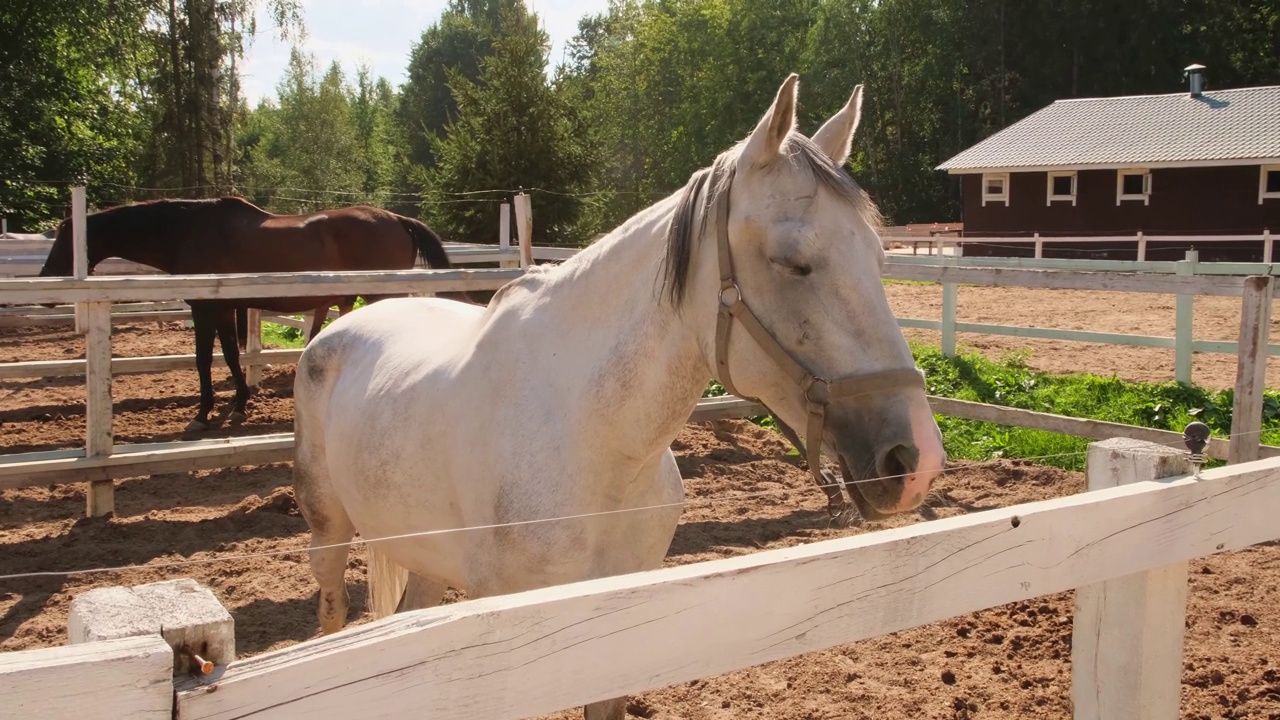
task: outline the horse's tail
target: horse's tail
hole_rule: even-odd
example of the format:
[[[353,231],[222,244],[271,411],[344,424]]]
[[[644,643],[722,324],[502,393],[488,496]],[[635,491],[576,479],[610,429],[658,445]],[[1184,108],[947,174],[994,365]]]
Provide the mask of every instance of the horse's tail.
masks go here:
[[[431,228],[421,221],[403,216],[397,216],[413,241],[418,255],[431,269],[446,269],[452,267],[451,263],[445,250],[441,239]],[[458,293],[452,292],[440,292],[436,296],[468,302],[475,302],[466,291]]]
[[[416,219],[403,216],[397,216],[412,240],[418,257],[431,268],[440,269],[450,268],[451,264],[440,237],[426,224]]]
[[[236,310],[236,316],[237,339],[239,348],[243,353],[247,348],[248,326],[247,307],[238,307]]]
[[[398,608],[407,586],[409,577],[408,571],[379,550],[376,543],[369,543],[367,547],[367,569],[369,606],[375,619],[387,617],[395,613]]]

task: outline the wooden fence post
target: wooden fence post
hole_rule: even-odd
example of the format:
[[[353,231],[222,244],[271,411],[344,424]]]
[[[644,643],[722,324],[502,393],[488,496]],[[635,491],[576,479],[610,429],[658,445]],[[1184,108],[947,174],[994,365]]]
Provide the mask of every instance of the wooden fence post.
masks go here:
[[[1245,279],[1241,310],[1241,321],[1238,341],[1237,374],[1234,394],[1228,462],[1232,464],[1257,460],[1260,456],[1260,438],[1273,291],[1273,279],[1269,276],[1250,276]]]
[[[519,193],[514,198],[517,231],[520,247],[520,268],[525,269],[533,264],[532,247],[532,238],[533,226],[530,196],[524,193]]]
[[[1271,236],[1269,229],[1264,229],[1263,236],[1263,262],[1270,265],[1273,261],[1273,239]]]
[[[1139,231],[1137,235],[1137,255],[1136,260],[1141,262],[1146,260],[1147,241],[1143,232]]]
[[[1076,589],[1072,644],[1072,695],[1075,720],[1175,720],[1179,715],[1188,578],[1186,561]],[[1090,443],[1086,462],[1087,484],[1090,491],[1188,474],[1193,470],[1186,453],[1173,447],[1123,438]]]
[[[1175,379],[1181,382],[1192,383],[1194,329],[1193,325],[1194,295],[1176,295],[1175,316]],[[1194,275],[1196,263],[1198,262],[1198,251],[1188,250],[1184,260],[1177,263],[1176,275]]]
[[[247,335],[245,353],[250,356],[262,352],[262,341],[261,310],[250,307],[247,311]],[[255,360],[250,360],[246,367],[246,381],[249,387],[256,388],[260,385],[262,366]]]
[[[74,186],[72,190],[72,231],[73,253],[73,277],[78,280],[87,278],[88,269],[87,252],[87,222],[86,217],[87,211],[86,188],[82,186]],[[74,307],[74,315],[75,333],[84,335],[87,327],[85,303],[76,303]]]
[[[499,208],[500,214],[499,221],[499,248],[504,251],[510,248],[511,230],[511,205],[507,203],[502,203]],[[519,263],[508,260],[504,260],[499,263],[499,267],[516,267]]]
[[[1039,231],[1034,234],[1034,259],[1043,259],[1043,240],[1041,237]]]
[[[111,302],[91,302],[85,304],[87,328],[86,349],[86,457],[91,458],[110,456],[113,452],[111,348]],[[114,486],[112,480],[90,481],[86,501],[86,511],[89,518],[110,515],[114,512]]]
[[[941,345],[942,353],[947,357],[954,357],[956,353],[956,319],[958,299],[958,284],[953,282],[943,283],[943,292],[941,326]]]

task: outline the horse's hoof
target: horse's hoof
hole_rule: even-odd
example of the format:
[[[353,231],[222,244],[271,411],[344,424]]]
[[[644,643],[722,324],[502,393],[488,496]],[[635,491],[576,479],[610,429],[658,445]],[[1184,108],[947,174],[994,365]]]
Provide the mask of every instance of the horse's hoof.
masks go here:
[[[186,425],[184,432],[201,432],[206,431],[210,428],[208,424],[197,419],[194,419]]]
[[[244,412],[234,411],[228,415],[228,420],[231,425],[238,425],[244,422],[248,418]]]

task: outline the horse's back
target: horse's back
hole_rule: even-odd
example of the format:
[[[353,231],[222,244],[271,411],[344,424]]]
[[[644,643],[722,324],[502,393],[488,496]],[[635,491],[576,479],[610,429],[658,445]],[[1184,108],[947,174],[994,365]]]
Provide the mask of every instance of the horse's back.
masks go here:
[[[422,372],[429,372],[447,362],[475,332],[484,307],[460,302],[430,298],[386,298],[338,318],[325,327],[307,346],[299,360],[296,384],[308,391],[327,378],[331,384],[361,368],[383,376],[397,376],[404,379]]]

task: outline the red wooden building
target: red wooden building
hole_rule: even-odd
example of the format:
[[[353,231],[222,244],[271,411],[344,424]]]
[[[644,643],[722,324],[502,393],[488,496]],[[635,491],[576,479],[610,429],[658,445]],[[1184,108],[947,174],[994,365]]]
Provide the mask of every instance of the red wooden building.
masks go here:
[[[1032,256],[1035,243],[1012,238],[1087,236],[1132,236],[1136,239],[1102,243],[1043,243],[1043,257],[1134,259],[1138,236],[1242,235],[1280,234],[1280,85],[1208,91],[1203,85],[1203,66],[1188,67],[1189,91],[1175,94],[1059,100],[956,155],[937,167],[961,178],[964,237],[1010,238],[1009,242],[965,242],[964,255]],[[1261,261],[1263,241],[1197,243],[1202,261]],[[1146,259],[1180,259],[1193,243],[1165,242],[1146,245]]]

